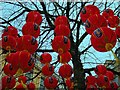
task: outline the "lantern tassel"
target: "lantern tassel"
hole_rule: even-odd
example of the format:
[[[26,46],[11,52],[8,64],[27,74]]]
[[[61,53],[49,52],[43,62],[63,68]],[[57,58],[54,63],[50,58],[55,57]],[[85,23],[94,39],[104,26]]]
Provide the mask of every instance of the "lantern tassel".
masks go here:
[[[114,64],[119,65],[120,63],[120,61],[117,56],[113,51],[112,49],[111,51],[116,61],[116,63]]]
[[[25,90],[28,90],[27,85],[26,87],[26,83],[25,85],[21,79],[21,84],[22,84]]]
[[[19,68],[16,73],[16,77],[22,75],[23,75],[23,70],[20,68]]]

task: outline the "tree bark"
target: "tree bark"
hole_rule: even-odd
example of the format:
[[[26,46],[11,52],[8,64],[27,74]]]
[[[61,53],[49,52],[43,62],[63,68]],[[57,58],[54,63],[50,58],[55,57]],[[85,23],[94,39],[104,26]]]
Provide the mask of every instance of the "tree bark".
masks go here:
[[[74,74],[74,90],[85,90],[85,75],[84,71],[83,66],[80,59],[80,55],[78,54],[76,58],[76,53],[74,56],[72,53],[72,57],[73,61],[72,59],[73,64]]]
[[[74,90],[85,90],[86,87],[85,87],[85,73],[83,68],[83,66],[80,59],[80,56],[81,55],[80,52],[78,51],[78,48],[75,43],[73,43],[72,39],[71,39],[72,43],[71,43],[71,49],[70,51],[72,56],[73,70],[74,71]],[[77,48],[76,48],[77,47]],[[77,50],[76,50],[77,49]]]

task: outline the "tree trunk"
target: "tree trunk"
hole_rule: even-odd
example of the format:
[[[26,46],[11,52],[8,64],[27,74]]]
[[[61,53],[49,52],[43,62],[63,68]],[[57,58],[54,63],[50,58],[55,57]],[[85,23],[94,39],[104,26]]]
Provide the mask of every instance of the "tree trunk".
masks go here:
[[[85,90],[85,75],[82,63],[81,62],[79,54],[76,58],[76,54],[74,55],[72,55],[73,61],[72,59],[73,64],[74,74],[74,90]]]
[[[72,60],[74,73],[74,90],[85,90],[85,75],[84,71],[83,66],[80,59],[80,52],[78,50],[78,46],[76,49],[76,44],[72,41],[72,37],[71,39],[72,43],[71,44],[71,50],[70,51],[72,56]]]

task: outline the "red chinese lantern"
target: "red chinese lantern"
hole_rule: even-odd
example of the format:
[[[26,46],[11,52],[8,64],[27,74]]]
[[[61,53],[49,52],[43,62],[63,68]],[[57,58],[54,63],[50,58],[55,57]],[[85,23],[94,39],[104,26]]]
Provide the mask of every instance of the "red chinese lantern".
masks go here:
[[[3,67],[5,68],[3,69],[5,74],[9,76],[11,76],[15,75],[18,69],[12,67],[12,64],[9,63]]]
[[[107,22],[105,18],[103,16],[96,14],[95,14],[91,16],[86,20],[85,25],[85,26],[87,33],[92,34],[94,30],[96,30],[98,28],[102,27],[106,27],[107,26]]]
[[[68,78],[65,82],[66,86],[70,89],[68,90],[73,90],[71,89],[75,90],[74,89],[73,85],[74,87],[74,82],[72,77],[70,78]]]
[[[72,56],[71,57],[70,51],[69,53],[68,51],[60,55],[58,55],[58,61],[61,63],[67,63],[71,60]]]
[[[67,52],[70,48],[70,40],[65,36],[58,36],[54,37],[54,40],[52,42],[52,47],[54,51],[59,53],[60,54]]]
[[[27,85],[28,90],[35,90],[35,84],[32,82],[31,82],[28,84]]]
[[[100,14],[100,12],[98,8],[96,6],[92,5],[88,5],[84,7],[81,12],[80,15],[82,22],[84,22],[91,16],[95,14]]]
[[[18,84],[15,88],[17,90],[26,90],[26,85],[23,84],[22,83]]]
[[[53,89],[57,87],[58,81],[55,77],[51,76],[52,77],[46,77],[44,81],[44,86],[48,89]]]
[[[27,77],[22,75],[23,76],[19,76],[18,79],[19,84],[20,83],[24,83],[24,85],[27,81]]]
[[[9,36],[4,36],[2,39],[2,48],[4,48],[6,50],[16,50],[17,43],[15,38],[12,36],[7,35]]]
[[[60,76],[64,78],[68,78],[71,77],[71,76],[73,72],[72,68],[69,64],[65,64],[63,65],[59,68],[59,72],[58,70]]]
[[[86,79],[86,84],[89,85],[95,85],[96,81],[96,78],[93,76],[87,76]]]
[[[25,50],[31,53],[32,54],[37,50],[38,44],[36,40],[33,36],[29,35],[25,35],[21,37],[18,39],[18,41],[17,50],[20,51]]]
[[[18,32],[16,28],[12,26],[8,26],[8,27],[4,29],[2,36],[3,37],[8,35],[12,36],[16,38],[18,36]]]
[[[37,11],[31,11],[27,14],[26,21],[27,22],[33,22],[39,25],[40,25],[42,21],[42,17],[40,13]]]
[[[97,84],[99,87],[106,88],[108,85],[109,87],[110,82],[108,77],[104,75],[98,75],[97,80]]]
[[[2,88],[3,90],[6,89],[10,89],[14,88],[14,87],[16,83],[16,81],[14,77],[5,76],[3,77],[2,78]]]
[[[108,80],[113,80],[114,79],[114,75],[113,72],[109,71],[107,71],[105,75],[110,79]]]
[[[19,58],[19,54],[20,52],[19,51],[15,53],[11,53],[6,57],[6,61],[9,63],[11,63],[12,67],[18,69],[19,67],[19,62],[20,64]]]
[[[42,71],[43,75],[47,76],[51,76],[54,72],[54,66],[53,66],[50,64],[46,64],[42,67]]]
[[[98,90],[96,85],[87,85],[86,90]]]
[[[56,25],[54,26],[62,25],[60,24],[65,25],[69,27],[69,25],[68,18],[66,16],[58,16],[55,20],[54,24]]]
[[[61,24],[59,26],[58,24],[55,28],[54,32],[55,36],[59,36],[62,35],[68,37],[69,37],[70,33],[70,30],[68,26]]]
[[[119,25],[120,21],[118,17],[119,16],[110,16],[108,19],[108,25],[112,28],[117,27]]]
[[[38,37],[40,33],[40,29],[38,25],[36,23],[32,22],[28,22],[22,27],[22,31],[23,35],[31,35],[35,37],[36,39]]]
[[[52,58],[52,57],[49,53],[45,52],[40,56],[40,62],[44,64],[49,63],[51,62]]]
[[[19,58],[18,56],[19,62],[20,66],[19,64],[20,68],[23,67],[25,68],[29,61],[31,57],[31,54],[27,51],[23,51],[19,52]]]
[[[114,11],[110,9],[105,9],[102,14],[102,16],[103,16],[108,20],[109,17],[114,15]]]
[[[101,75],[99,74],[105,75],[107,71],[106,67],[103,65],[97,65],[95,69],[96,70],[94,70],[97,75]]]
[[[112,50],[113,46],[114,47],[116,43],[116,35],[114,31],[109,28],[105,27],[101,27],[101,28],[96,29],[93,33],[91,37],[91,43],[95,50],[99,51],[100,52],[104,52]]]
[[[5,60],[9,63],[11,63],[14,55],[16,53],[10,53],[6,56]]]
[[[116,27],[115,34],[116,32],[117,38],[120,38],[120,26]]]
[[[29,52],[25,51],[21,51],[19,55],[19,60],[20,64],[19,62],[20,68],[24,71],[22,72],[27,72],[31,70],[34,66],[34,59]]]

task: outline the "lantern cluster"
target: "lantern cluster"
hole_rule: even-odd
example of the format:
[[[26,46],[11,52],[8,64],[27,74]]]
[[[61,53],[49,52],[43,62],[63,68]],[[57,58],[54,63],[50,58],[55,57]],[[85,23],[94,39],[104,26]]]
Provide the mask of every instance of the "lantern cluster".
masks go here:
[[[36,87],[34,83],[32,82],[27,83],[27,77],[22,75],[23,76],[19,76],[18,78],[18,82],[20,82],[16,85],[15,89],[18,90],[22,89],[23,90],[27,90],[25,89],[30,90],[35,90],[35,86]]]
[[[4,81],[4,79],[2,83],[5,83],[5,87],[4,84],[3,84],[2,88],[5,89],[6,88],[11,89],[15,86],[16,80],[14,77],[18,75],[19,76],[21,74],[28,72],[33,69],[34,65],[35,62],[33,61],[35,61],[31,54],[27,51],[18,51],[14,53],[10,53],[6,58],[7,63],[4,67],[3,69],[4,73],[8,76],[3,77],[3,79],[7,77],[10,77],[10,80],[13,78],[15,81],[13,82],[12,80],[11,82],[9,81]],[[27,79],[25,76],[21,76],[19,77],[18,78],[18,82],[21,83],[17,86],[16,87],[16,88],[20,87],[21,89],[21,86],[25,86],[23,83],[26,83]],[[14,86],[12,87],[7,86],[7,83],[9,86],[9,83],[13,84]],[[25,88],[27,87],[22,87]],[[8,80],[7,78],[6,80]],[[33,88],[32,90],[34,90]],[[21,81],[22,79],[22,82]]]
[[[32,82],[27,83],[27,77],[23,75],[21,76],[20,76],[16,79],[15,77],[7,76],[2,77],[2,81],[1,79],[2,83],[2,90],[11,89],[15,88],[17,90],[27,90],[25,89],[31,90],[35,90],[35,84]],[[16,83],[17,82],[19,83]]]
[[[55,20],[54,24],[55,22],[55,27],[54,32],[55,36],[52,42],[52,47],[54,51],[61,55],[62,54],[68,51],[69,51],[70,47],[70,41],[68,37],[69,37],[70,33],[69,23],[67,17],[63,16],[58,16]]]
[[[119,35],[120,31],[119,28],[120,18],[119,20],[118,16],[115,16],[113,10],[109,9],[105,9],[101,15],[100,12],[98,8],[96,6],[92,5],[88,5],[84,7],[80,13],[80,15],[81,19],[85,26],[86,30],[87,33],[91,35],[91,43],[95,50],[99,51],[100,52],[104,52],[112,50],[112,49],[115,45],[117,40],[118,37],[119,39]],[[111,29],[116,28],[116,30],[115,31]]]
[[[19,76],[19,75],[30,71],[34,68],[35,60],[32,55],[37,50],[38,44],[36,39],[39,35],[40,34],[40,30],[39,25],[40,25],[42,21],[42,17],[39,12],[36,11],[32,11],[28,13],[26,19],[26,23],[23,27],[22,30],[23,36],[19,36],[16,28],[12,26],[9,26],[3,30],[2,39],[0,42],[2,42],[2,46],[1,47],[5,50],[6,50],[10,52],[5,59],[7,63],[4,65],[3,70],[5,75],[8,75],[2,78],[5,79],[4,81],[2,82],[6,84],[4,85],[3,83],[3,88],[5,88],[12,89],[15,85],[15,81],[13,77],[15,76]],[[18,89],[22,87],[22,85],[25,89],[26,87],[30,88],[34,87],[34,86],[31,81],[30,85],[25,85],[23,84],[24,80],[21,84],[21,81],[20,83],[17,87],[16,85],[16,90],[18,87]],[[13,85],[9,84],[14,81]],[[19,80],[18,81],[19,83]]]
[[[60,76],[64,78],[68,78],[71,77],[72,73],[72,67],[68,64],[67,64],[71,59],[72,57],[69,51],[70,49],[70,39],[69,41],[70,30],[69,25],[68,18],[64,16],[58,16],[55,20],[54,25],[55,23],[55,28],[54,30],[55,36],[52,42],[52,47],[54,51],[58,53],[58,62],[62,63],[63,65],[59,68],[59,72],[58,70]]]
[[[107,70],[105,66],[103,65],[99,65],[97,66],[96,66],[95,70],[94,70],[97,75],[98,76],[88,76],[86,77],[86,81],[87,89],[85,90],[89,90],[90,88],[93,89],[98,90],[98,88],[102,89],[106,89],[104,88],[112,90],[117,90],[118,88],[118,87],[117,83],[113,81],[114,77],[114,76],[113,72]]]
[[[52,61],[52,57],[49,53],[45,52],[40,56],[40,61],[43,65],[44,64],[41,71],[43,72],[41,73],[45,76],[44,85],[47,89],[55,89],[57,87],[58,81],[53,75],[54,71],[54,66],[51,64],[49,63]]]
[[[26,22],[23,27],[22,30],[23,35],[31,35],[35,37],[36,39],[38,37],[40,33],[40,29],[39,25],[40,25],[42,21],[42,17],[40,13],[37,11],[31,11],[27,14],[26,21]]]

